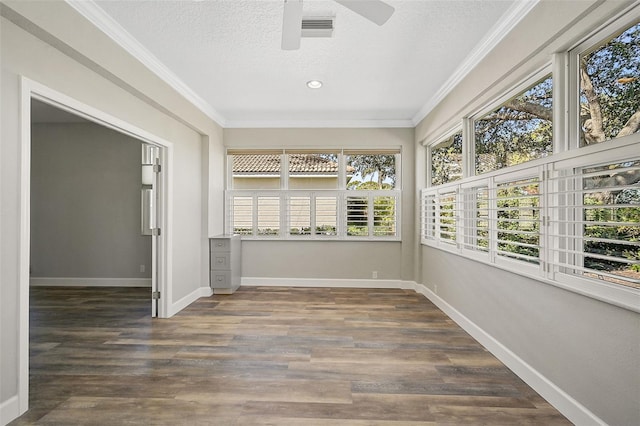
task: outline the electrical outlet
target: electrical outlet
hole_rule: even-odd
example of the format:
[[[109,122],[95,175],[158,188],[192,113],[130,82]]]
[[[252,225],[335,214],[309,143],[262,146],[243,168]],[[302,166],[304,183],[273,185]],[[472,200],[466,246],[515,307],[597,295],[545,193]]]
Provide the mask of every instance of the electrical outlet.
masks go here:
[[[438,291],[438,286],[436,283],[434,286],[434,293],[436,293],[437,295]]]
[[[144,273],[146,269],[146,266],[143,264],[141,264],[139,269],[141,273]]]
[[[376,271],[372,271],[372,277],[373,279],[377,279],[378,277],[378,272]]]

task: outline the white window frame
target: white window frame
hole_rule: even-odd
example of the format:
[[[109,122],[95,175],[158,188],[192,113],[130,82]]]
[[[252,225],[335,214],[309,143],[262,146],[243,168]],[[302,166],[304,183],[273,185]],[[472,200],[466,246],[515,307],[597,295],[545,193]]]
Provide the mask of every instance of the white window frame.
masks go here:
[[[422,244],[451,252],[556,286],[640,313],[640,290],[618,284],[566,272],[572,268],[561,265],[570,262],[581,268],[582,255],[571,252],[580,244],[578,238],[573,246],[563,247],[558,236],[563,223],[567,228],[567,236],[572,237],[581,232],[581,227],[570,225],[572,218],[581,216],[581,209],[570,207],[578,203],[572,202],[571,184],[564,188],[568,193],[560,193],[562,177],[567,171],[604,164],[622,163],[632,158],[640,158],[640,132],[631,135],[575,150],[568,151],[530,162],[449,184],[431,188],[424,188],[421,192]],[[426,202],[429,197],[437,197],[439,193],[455,191],[459,194],[464,194],[465,189],[488,185],[491,203],[496,201],[496,188],[499,183],[523,179],[539,175],[539,187],[540,229],[539,250],[540,264],[536,265],[496,255],[497,218],[495,212],[490,216],[489,252],[485,253],[442,242],[438,234],[438,215],[427,217]],[[472,236],[473,228],[464,229],[464,219],[458,221],[458,242]],[[574,184],[575,193],[581,193],[582,187],[576,176]],[[557,203],[564,198],[567,208],[556,208]],[[463,217],[473,217],[474,212],[467,211]],[[435,226],[435,232],[430,234],[426,230]],[[561,263],[562,255],[570,260]]]
[[[556,84],[555,77],[553,73],[553,63],[549,62],[529,75],[518,84],[502,95],[467,117],[463,121],[463,169],[467,171],[467,176],[483,176],[509,167],[504,167],[500,169],[478,175],[476,171],[476,147],[475,122],[496,109],[500,107],[509,100],[529,89],[537,82],[541,81],[546,76],[551,75],[554,88]],[[556,111],[555,98],[553,110]],[[555,129],[556,123],[552,123],[553,129]],[[530,164],[533,160],[522,164]],[[466,159],[467,167],[464,166]],[[468,156],[465,158],[464,153]],[[554,90],[553,95],[556,95]]]
[[[609,301],[617,305],[626,307],[630,306],[640,313],[640,290],[601,280],[573,274],[566,272],[559,265],[559,257],[562,247],[554,247],[556,254],[548,259],[547,278],[575,291]],[[565,170],[573,170],[600,164],[610,164],[624,162],[632,158],[640,158],[640,134],[636,133],[623,138],[606,141],[590,147],[584,147],[574,153],[582,154],[554,162],[551,177],[559,178]],[[569,244],[568,251],[581,251],[580,236],[582,232],[582,226],[574,226],[566,232],[569,238],[573,237],[573,244]],[[574,208],[572,217],[560,218],[557,212],[549,212],[550,222],[558,224],[569,222],[573,216],[577,222],[582,215],[582,208]],[[569,253],[564,255],[573,260],[565,262],[580,266],[584,255],[579,253],[573,254]],[[575,199],[581,194],[582,184],[581,179],[576,176],[574,186],[576,187],[575,194],[571,202],[575,205],[579,204]],[[551,229],[549,233],[555,232],[557,229]]]
[[[243,239],[252,240],[312,240],[321,241],[328,240],[351,241],[401,241],[401,205],[402,201],[401,180],[401,148],[388,148],[352,149],[312,148],[303,150],[310,153],[336,152],[338,156],[338,187],[334,189],[289,189],[289,153],[297,150],[263,150],[258,149],[236,150],[227,153],[227,189],[225,193],[225,231],[230,234],[234,233],[233,214],[233,197],[251,197],[253,201],[251,234],[243,234]],[[383,153],[395,155],[396,178],[394,189],[386,190],[346,190],[346,179],[347,153],[356,154],[372,154]],[[279,152],[281,165],[280,178],[280,189],[233,189],[233,154],[274,154],[274,151]],[[258,234],[258,201],[259,197],[279,197],[280,202],[279,235]],[[351,195],[367,198],[367,217],[368,235],[364,236],[348,235],[347,200]],[[336,197],[336,235],[325,235],[316,233],[315,201],[318,197]],[[289,200],[293,197],[304,197],[309,195],[311,204],[311,231],[309,235],[291,233],[291,216],[289,210]],[[389,197],[394,199],[394,235],[375,235],[375,199],[379,197]]]
[[[428,216],[427,201],[436,196],[438,190],[448,185],[430,187],[431,179],[430,166],[427,167],[426,188],[422,190],[421,207],[421,244],[440,249],[447,249],[461,255],[583,295],[640,313],[640,290],[626,286],[570,273],[571,268],[558,267],[566,259],[570,264],[581,265],[584,257],[572,249],[580,246],[582,227],[574,223],[582,220],[581,211],[567,206],[576,204],[571,190],[581,188],[582,181],[562,178],[574,174],[568,170],[604,164],[621,163],[632,158],[637,158],[640,151],[640,132],[594,145],[579,147],[579,96],[578,59],[580,54],[637,22],[640,16],[640,5],[633,4],[608,21],[594,32],[565,51],[551,54],[551,64],[538,69],[511,90],[506,91],[484,107],[475,109],[462,118],[463,140],[463,180],[455,182],[461,195],[467,189],[484,185],[495,186],[489,183],[502,176],[528,168],[539,167],[541,171],[540,189],[541,195],[539,202],[541,207],[540,246],[541,270],[522,267],[524,262],[496,262],[495,253],[491,250],[486,254],[464,247],[454,250],[442,247],[437,238],[437,229],[434,216]],[[549,73],[551,69],[553,81],[553,153],[547,157],[475,176],[475,132],[474,118],[483,116]],[[495,247],[495,230],[491,230],[489,246]],[[568,235],[563,244],[557,237],[563,231]],[[473,212],[465,212],[464,218],[472,217]],[[551,208],[565,202],[565,208]],[[474,227],[468,227],[466,233],[471,235]],[[428,148],[431,141],[425,141],[424,145]],[[463,229],[462,238],[468,238]],[[437,143],[441,138],[435,138],[433,143]],[[461,219],[463,225],[469,219]],[[427,157],[430,162],[431,156],[429,151]]]
[[[542,174],[543,166],[540,165],[513,172],[509,172],[497,175],[491,179],[489,200],[490,200],[490,218],[491,216],[491,210],[495,209],[495,222],[490,221],[490,251],[494,257],[495,263],[499,266],[523,270],[532,275],[542,275],[544,259],[544,248],[542,244],[542,223],[539,227],[538,238],[538,247],[539,252],[537,265],[511,258],[504,255],[500,255],[497,245],[498,241],[497,235],[500,231],[498,224],[499,220],[497,216],[499,208],[491,205],[491,201],[495,200],[496,206],[499,199],[497,192],[500,184],[508,183],[530,179],[538,179],[540,192],[542,192]],[[540,193],[538,210],[540,211],[540,218],[543,218],[544,200],[544,194]],[[491,233],[495,233],[495,237],[491,239]],[[491,224],[492,222],[496,224],[492,228]]]
[[[580,91],[579,64],[579,59],[580,55],[597,45],[610,38],[615,34],[622,30],[629,27],[633,24],[637,23],[640,18],[640,5],[636,5],[599,29],[567,52],[567,58],[569,74],[567,81],[568,85],[566,92],[568,99],[568,115],[567,120],[568,128],[567,132],[569,137],[569,150],[579,149],[583,149],[586,147],[580,147],[580,132],[579,113],[580,105],[579,101]]]
[[[459,125],[451,129],[442,135],[433,142],[426,145],[426,177],[426,187],[438,186],[437,185],[433,185],[432,180],[433,168],[432,164],[433,152],[434,148],[449,138],[450,138],[459,133],[462,133],[463,145],[463,149],[461,161],[462,178],[467,177],[467,173],[465,172],[466,166],[465,168],[464,141],[464,136],[465,138],[463,127]]]
[[[485,250],[473,249],[478,246],[476,240],[478,239],[477,234],[478,227],[477,226],[477,190],[481,188],[486,188],[487,194],[487,203],[489,203],[494,192],[488,179],[484,179],[460,184],[460,192],[463,204],[462,209],[463,212],[461,238],[463,238],[461,245],[461,254],[467,257],[482,261],[488,262],[494,252],[489,244]],[[488,206],[487,229],[487,240],[490,245],[494,239],[491,238],[492,228],[491,223],[496,222],[495,211]],[[473,199],[469,200],[472,194]],[[471,207],[468,206],[471,200]]]

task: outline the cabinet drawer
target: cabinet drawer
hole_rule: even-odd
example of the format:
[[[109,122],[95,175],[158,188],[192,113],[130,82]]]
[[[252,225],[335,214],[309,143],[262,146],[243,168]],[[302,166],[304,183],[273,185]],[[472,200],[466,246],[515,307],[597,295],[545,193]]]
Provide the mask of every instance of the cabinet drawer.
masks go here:
[[[214,238],[210,239],[210,248],[211,252],[229,251],[230,250],[231,240],[228,238]]]
[[[230,288],[232,283],[231,282],[231,271],[211,271],[210,276],[210,286],[215,289],[216,288]]]
[[[230,266],[231,253],[227,252],[212,252],[210,259],[210,266],[211,270],[229,270],[231,265]]]

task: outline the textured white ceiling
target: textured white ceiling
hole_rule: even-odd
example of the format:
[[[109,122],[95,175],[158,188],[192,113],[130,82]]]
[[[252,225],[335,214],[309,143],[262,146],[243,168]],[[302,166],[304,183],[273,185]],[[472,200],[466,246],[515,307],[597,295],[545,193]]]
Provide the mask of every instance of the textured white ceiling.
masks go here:
[[[464,62],[495,28],[501,17],[516,1],[460,0],[387,1],[397,10],[385,26],[379,27],[333,1],[308,0],[304,1],[304,15],[336,15],[334,38],[304,38],[298,51],[284,51],[280,49],[283,6],[283,0],[136,1],[95,1],[103,10],[197,95],[212,107],[227,127],[292,125],[325,126],[364,122],[390,125],[415,122],[420,113]],[[309,90],[305,83],[312,79],[322,80],[325,86],[319,90]]]

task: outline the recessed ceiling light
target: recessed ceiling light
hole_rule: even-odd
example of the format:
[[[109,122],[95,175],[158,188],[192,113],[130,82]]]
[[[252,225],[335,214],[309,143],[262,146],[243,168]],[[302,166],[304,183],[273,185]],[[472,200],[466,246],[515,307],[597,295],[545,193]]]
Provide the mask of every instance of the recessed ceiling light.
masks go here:
[[[307,82],[307,86],[311,89],[317,89],[321,88],[323,84],[321,81],[317,80],[311,80]]]

